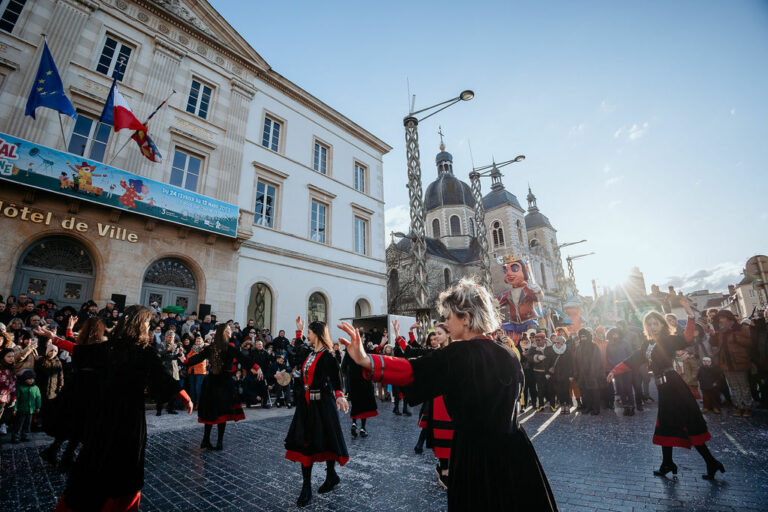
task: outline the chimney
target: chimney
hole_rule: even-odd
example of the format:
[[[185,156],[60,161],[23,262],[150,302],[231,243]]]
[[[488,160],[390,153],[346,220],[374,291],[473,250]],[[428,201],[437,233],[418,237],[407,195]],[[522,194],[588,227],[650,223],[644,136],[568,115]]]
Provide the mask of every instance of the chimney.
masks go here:
[[[734,285],[728,285],[728,291],[729,295],[733,295],[736,293],[736,289]]]

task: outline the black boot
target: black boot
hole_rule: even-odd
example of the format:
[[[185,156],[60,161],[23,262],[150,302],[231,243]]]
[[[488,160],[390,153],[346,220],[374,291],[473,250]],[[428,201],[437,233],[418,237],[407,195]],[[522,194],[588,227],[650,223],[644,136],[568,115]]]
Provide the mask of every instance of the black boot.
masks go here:
[[[423,452],[423,446],[425,442],[426,438],[426,430],[422,428],[417,442],[414,448],[414,452],[417,454],[422,454]]]
[[[212,425],[208,424],[204,424],[204,437],[199,448],[213,450],[213,447],[210,441],[210,436],[212,428]]]
[[[577,398],[577,411],[584,411],[585,409],[585,407],[583,403],[583,399],[581,398]]]
[[[397,400],[396,402],[395,400],[395,405],[393,411],[394,414],[399,416],[402,415],[399,408],[399,400]]]
[[[339,485],[340,479],[335,470],[335,462],[331,461],[327,461],[326,478],[324,482],[318,489],[319,494],[327,493],[334,489],[336,485]]]
[[[223,440],[224,434],[226,427],[226,422],[217,424],[217,444],[214,449],[218,451],[223,450]]]
[[[672,471],[673,475],[677,475],[677,467],[674,463],[672,459],[672,447],[666,446],[662,446],[662,452],[663,458],[662,463],[658,471],[653,471],[654,476],[665,476],[668,472]]]
[[[311,483],[311,479],[312,465],[308,466],[302,466],[303,483],[301,492],[297,502],[297,507],[303,507],[310,503],[312,495]]]
[[[705,444],[694,447],[705,460],[707,467],[707,474],[702,475],[702,478],[706,480],[714,480],[716,472],[719,471],[725,474],[725,469],[722,463],[715,459]]]
[[[408,417],[412,416],[412,413],[408,410],[407,406],[407,402],[404,401],[403,406],[403,415],[408,416]]]
[[[357,438],[358,435],[357,430],[357,424],[354,422],[353,421],[351,428],[351,434],[352,438]]]

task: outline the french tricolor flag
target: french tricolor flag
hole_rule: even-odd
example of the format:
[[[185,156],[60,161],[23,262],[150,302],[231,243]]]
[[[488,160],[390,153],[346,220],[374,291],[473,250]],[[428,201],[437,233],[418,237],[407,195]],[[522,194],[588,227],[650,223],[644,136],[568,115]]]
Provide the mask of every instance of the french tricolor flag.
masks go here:
[[[113,126],[115,132],[123,129],[138,130],[146,130],[143,124],[136,118],[128,104],[117,88],[116,78],[112,85],[101,116],[100,122]]]

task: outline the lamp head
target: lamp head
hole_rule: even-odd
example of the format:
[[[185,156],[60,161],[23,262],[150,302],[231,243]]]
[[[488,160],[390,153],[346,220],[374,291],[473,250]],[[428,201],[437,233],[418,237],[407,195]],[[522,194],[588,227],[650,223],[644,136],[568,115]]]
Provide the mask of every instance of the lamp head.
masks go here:
[[[472,90],[465,90],[460,93],[459,98],[463,101],[468,101],[474,98],[475,94]]]
[[[519,156],[515,157],[514,162],[520,162],[524,160],[525,160],[526,157],[523,155],[517,155]]]
[[[405,238],[407,237],[404,233],[400,232],[394,232],[393,235],[398,238]]]

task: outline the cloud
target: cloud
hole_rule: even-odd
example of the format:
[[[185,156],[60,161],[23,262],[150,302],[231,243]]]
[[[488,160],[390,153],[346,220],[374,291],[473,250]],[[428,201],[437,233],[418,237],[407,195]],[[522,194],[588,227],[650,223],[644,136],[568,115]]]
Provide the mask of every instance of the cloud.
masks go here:
[[[399,232],[408,233],[410,226],[410,219],[409,204],[402,204],[387,208],[385,211],[385,243],[388,244],[390,240],[390,232]]]
[[[622,176],[615,176],[606,180],[604,183],[606,187],[613,185],[619,182],[624,177]]]
[[[686,292],[691,292],[697,290],[707,289],[713,292],[727,292],[728,285],[738,283],[742,278],[743,263],[725,262],[710,268],[697,270],[678,276],[671,276],[666,278],[666,282],[662,288],[663,289],[669,286],[673,286]]]
[[[602,112],[609,113],[613,113],[616,109],[616,105],[614,104],[609,103],[607,100],[603,100],[600,105],[600,109]]]
[[[611,166],[608,164],[606,164],[603,169],[603,172],[606,173],[606,174],[611,172]]]
[[[583,135],[586,127],[586,124],[582,122],[577,125],[573,126],[569,129],[568,137],[574,137]]]
[[[641,124],[635,123],[628,127],[621,127],[615,131],[613,136],[617,139],[621,137],[625,137],[630,141],[639,139],[648,131],[649,125],[648,121]]]
[[[735,108],[731,108],[730,111],[730,115],[733,116],[734,116],[736,112]]]
[[[611,200],[607,205],[608,208],[611,209],[616,207],[620,205],[623,202],[620,200]]]

